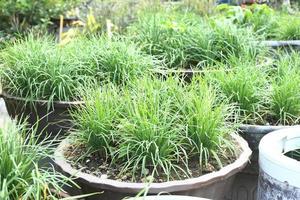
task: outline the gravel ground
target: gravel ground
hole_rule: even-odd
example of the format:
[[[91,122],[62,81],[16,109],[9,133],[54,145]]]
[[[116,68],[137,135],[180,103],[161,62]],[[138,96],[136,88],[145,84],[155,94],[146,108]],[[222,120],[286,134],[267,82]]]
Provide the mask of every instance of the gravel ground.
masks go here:
[[[3,99],[1,97],[0,102],[0,127],[3,127],[4,123],[9,120],[10,120],[10,119],[7,112],[5,104]]]

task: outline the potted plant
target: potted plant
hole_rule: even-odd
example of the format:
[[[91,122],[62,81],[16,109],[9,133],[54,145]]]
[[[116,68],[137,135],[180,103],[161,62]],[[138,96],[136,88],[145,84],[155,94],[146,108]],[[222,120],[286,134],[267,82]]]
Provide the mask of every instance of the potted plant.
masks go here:
[[[95,91],[89,92],[85,95],[85,107],[72,114],[78,129],[69,137],[61,142],[55,153],[55,163],[62,172],[76,177],[76,181],[81,187],[83,192],[105,191],[101,195],[101,199],[121,199],[127,196],[134,196],[142,190],[151,178],[148,194],[156,194],[163,192],[185,195],[198,196],[215,199],[223,199],[226,193],[230,188],[235,175],[245,167],[251,154],[248,144],[240,137],[234,134],[234,129],[228,118],[230,114],[231,107],[225,103],[221,103],[215,93],[201,77],[195,78],[191,83],[186,85],[181,79],[170,77],[165,80],[147,77],[131,82],[125,87],[119,87],[109,84]]]
[[[11,121],[1,126],[0,131],[0,152],[1,156],[0,165],[1,174],[0,179],[1,190],[0,194],[0,198],[4,200],[17,199],[25,199],[23,200],[35,199],[39,200],[46,199],[59,199],[67,197],[71,197],[66,193],[65,194],[63,187],[67,185],[71,185],[77,187],[73,181],[60,173],[54,171],[53,167],[47,168],[40,165],[41,159],[48,156],[51,151],[53,151],[53,147],[51,143],[38,143],[34,136],[34,130],[27,130],[23,125],[17,125]]]
[[[262,44],[268,47],[274,48],[278,48],[282,47],[284,48],[291,47],[295,49],[300,49],[300,31],[299,26],[300,22],[299,17],[299,13],[295,12],[291,14],[283,11],[277,11],[266,5],[253,4],[253,5],[245,7],[241,7],[225,5],[219,5],[216,9],[218,18],[226,18],[231,20],[241,28],[245,27],[251,27],[258,35],[262,35],[264,38]]]
[[[49,134],[53,136],[60,134],[62,135],[73,126],[69,112],[80,107],[83,103],[79,94],[81,90],[111,81],[117,84],[123,84],[129,79],[133,79],[147,72],[148,68],[151,68],[153,63],[152,58],[141,53],[136,46],[122,38],[109,39],[105,37],[97,37],[87,38],[83,37],[77,38],[65,44],[58,44],[50,37],[35,37],[31,35],[24,40],[19,40],[1,51],[1,61],[3,65],[1,72],[2,95],[5,101],[9,115],[14,118],[22,119],[26,119],[30,126],[37,125],[38,133]]]
[[[165,70],[161,73],[178,73],[178,71],[189,78],[195,73],[198,73],[206,67],[211,66],[219,62],[225,62],[232,57],[242,57],[246,54],[250,54],[254,57],[259,52],[259,48],[255,42],[254,33],[248,29],[240,29],[232,23],[227,21],[219,21],[211,18],[205,19],[192,13],[173,11],[163,11],[157,12],[147,12],[139,16],[138,20],[129,27],[129,35],[134,41],[138,43],[145,52],[156,57],[164,63]]]
[[[236,181],[240,184],[235,188],[238,189],[240,185],[250,190],[246,193],[255,197],[256,189],[256,181],[246,181],[258,179],[258,144],[263,136],[272,131],[299,124],[299,89],[299,73],[297,69],[300,63],[300,58],[297,53],[289,54],[281,53],[277,56],[280,60],[275,60],[269,65],[258,65],[255,60],[249,59],[239,60],[232,63],[230,72],[227,67],[214,73],[206,74],[206,78],[210,80],[220,92],[223,95],[228,98],[230,102],[235,103],[239,110],[241,118],[239,127],[241,136],[248,141],[250,147],[253,151],[253,155],[251,159],[251,164],[240,175],[242,181]]]
[[[287,128],[272,132],[263,137],[259,145],[259,156],[260,170],[258,186],[258,194],[257,198],[262,200],[271,199],[276,199],[280,198],[285,199],[300,199],[300,176],[299,178],[300,170],[300,158],[299,154],[300,144],[300,140],[299,127],[294,127],[292,128]]]

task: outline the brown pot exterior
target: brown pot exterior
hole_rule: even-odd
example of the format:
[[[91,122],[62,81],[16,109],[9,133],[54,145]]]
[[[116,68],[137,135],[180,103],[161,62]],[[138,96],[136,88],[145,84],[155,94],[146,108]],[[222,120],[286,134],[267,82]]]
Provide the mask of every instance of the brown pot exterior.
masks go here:
[[[240,137],[234,134],[234,137],[240,145],[243,151],[239,158],[233,163],[216,172],[207,174],[200,177],[177,181],[172,181],[160,183],[153,183],[150,185],[148,194],[151,195],[162,193],[193,196],[207,198],[217,200],[223,200],[231,188],[236,174],[242,170],[246,166],[251,155],[251,151],[246,142]],[[144,183],[129,183],[108,179],[103,179],[75,170],[65,159],[63,155],[65,149],[69,144],[68,139],[64,139],[55,152],[55,162],[59,170],[65,174],[76,178],[75,182],[81,186],[81,191],[83,194],[97,192],[105,192],[99,195],[87,198],[89,200],[94,200],[98,199],[105,200],[111,199],[116,200],[120,200],[126,197],[134,196],[139,192],[145,188],[146,184]]]

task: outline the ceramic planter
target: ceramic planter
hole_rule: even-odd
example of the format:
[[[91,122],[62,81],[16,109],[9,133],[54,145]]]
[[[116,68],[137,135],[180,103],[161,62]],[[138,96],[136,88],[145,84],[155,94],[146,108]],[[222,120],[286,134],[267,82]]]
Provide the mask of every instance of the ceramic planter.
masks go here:
[[[293,150],[300,149],[300,127],[293,127],[291,128],[283,129],[276,131],[270,133],[264,137],[261,141],[259,145],[259,160],[260,170],[258,186],[258,200],[267,200],[271,199],[278,200],[300,200],[300,162],[294,159],[288,157],[283,154]]]
[[[237,135],[232,135],[241,148],[242,152],[235,162],[226,166],[219,171],[211,173],[195,178],[184,180],[164,182],[162,183],[154,183],[150,184],[148,194],[155,195],[164,192],[171,194],[185,195],[208,198],[216,200],[223,200],[226,194],[230,190],[236,174],[242,170],[247,164],[252,153],[246,141]],[[89,174],[83,173],[75,169],[68,163],[64,157],[64,151],[70,144],[68,138],[61,142],[55,153],[55,162],[58,169],[66,175],[75,177],[75,181],[81,187],[82,193],[104,192],[102,195],[86,198],[89,199],[98,199],[107,200],[111,199],[118,200],[128,196],[134,196],[146,187],[145,183],[130,183],[117,181],[115,180],[100,178]]]
[[[58,135],[63,136],[73,127],[73,125],[69,111],[76,109],[80,106],[85,104],[82,102],[54,102],[53,105],[48,108],[48,101],[44,100],[35,100],[31,103],[26,103],[26,99],[12,96],[5,93],[3,93],[2,96],[5,102],[6,107],[8,113],[10,117],[19,120],[25,120],[31,128],[38,123],[37,129],[37,133],[41,133],[41,139],[47,136],[54,137]]]

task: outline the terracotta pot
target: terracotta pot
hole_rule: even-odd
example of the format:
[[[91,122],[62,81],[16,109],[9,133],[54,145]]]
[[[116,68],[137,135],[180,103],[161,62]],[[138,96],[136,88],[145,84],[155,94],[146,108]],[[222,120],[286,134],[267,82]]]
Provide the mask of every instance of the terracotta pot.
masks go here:
[[[274,41],[270,40],[268,41],[262,41],[261,44],[267,47],[269,47],[275,49],[281,48],[288,49],[300,50],[300,40],[296,40],[280,41]]]
[[[237,135],[232,135],[237,142],[242,150],[242,152],[235,162],[226,166],[218,171],[201,176],[200,177],[183,180],[158,183],[154,183],[150,184],[148,194],[155,195],[164,192],[171,194],[175,194],[200,197],[209,198],[216,200],[223,200],[226,194],[230,190],[236,174],[242,170],[247,164],[252,153],[246,141]],[[92,175],[81,172],[75,169],[68,163],[64,157],[64,151],[70,144],[68,139],[64,139],[58,147],[55,153],[55,162],[58,168],[66,175],[75,177],[77,184],[81,186],[82,193],[105,192],[98,196],[94,196],[86,199],[95,199],[110,200],[108,199],[120,200],[125,197],[130,196],[134,196],[146,187],[145,183],[130,183],[107,179],[102,179]]]
[[[3,93],[2,96],[5,102],[8,113],[10,117],[22,121],[26,120],[30,128],[37,124],[37,133],[41,135],[41,139],[47,136],[47,137],[64,136],[73,126],[69,112],[70,111],[78,108],[79,106],[84,105],[84,102],[54,102],[48,109],[48,101],[44,100],[36,100],[29,102],[24,98],[20,98]]]

